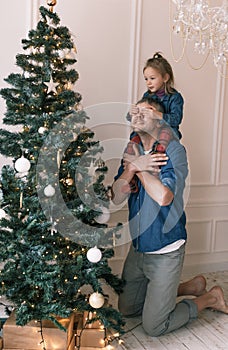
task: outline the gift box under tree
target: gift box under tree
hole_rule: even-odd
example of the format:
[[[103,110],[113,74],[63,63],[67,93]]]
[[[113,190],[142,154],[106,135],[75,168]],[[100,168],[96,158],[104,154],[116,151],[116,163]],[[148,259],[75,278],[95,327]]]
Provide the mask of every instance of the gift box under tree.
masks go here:
[[[86,310],[83,314],[75,313],[74,329],[75,335],[75,347],[80,350],[100,349],[104,348],[115,339],[119,339],[119,333],[114,330],[106,329],[102,323],[97,318],[97,311],[91,312]]]
[[[57,317],[57,321],[66,329],[66,331],[62,330],[58,327],[50,320],[42,320],[42,335],[41,332],[41,326],[40,322],[34,321],[29,322],[26,326],[20,326],[16,325],[15,313],[13,312],[10,316],[5,323],[3,327],[3,350],[41,350],[43,340],[43,346],[47,350],[75,350],[75,339],[73,327],[74,323],[74,317],[73,313],[69,318],[61,318]]]
[[[75,317],[75,344],[76,348],[80,348],[81,349],[90,347],[93,348],[104,348],[107,344],[107,331],[99,320],[93,321],[95,322],[90,322],[95,316],[96,318],[96,312],[85,312],[82,314],[76,314]]]

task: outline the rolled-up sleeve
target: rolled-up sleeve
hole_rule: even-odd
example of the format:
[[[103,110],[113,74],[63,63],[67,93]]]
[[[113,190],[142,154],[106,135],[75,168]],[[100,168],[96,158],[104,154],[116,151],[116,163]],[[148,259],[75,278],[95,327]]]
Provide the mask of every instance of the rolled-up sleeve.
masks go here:
[[[160,174],[160,179],[163,185],[168,187],[174,195],[177,193],[177,183],[179,189],[184,187],[185,180],[188,174],[187,161],[186,152],[183,146],[177,141],[172,141],[169,145],[166,152],[169,158],[169,159],[166,165],[162,166]]]

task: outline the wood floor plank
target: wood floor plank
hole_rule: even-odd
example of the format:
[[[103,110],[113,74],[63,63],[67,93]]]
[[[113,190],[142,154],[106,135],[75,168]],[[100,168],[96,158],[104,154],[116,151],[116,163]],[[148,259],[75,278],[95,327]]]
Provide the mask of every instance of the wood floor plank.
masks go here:
[[[214,312],[207,310],[207,317],[203,317],[199,318],[199,323],[213,334],[221,339],[224,343],[228,343],[228,315],[222,314],[223,313]]]
[[[175,336],[179,339],[179,341],[183,343],[186,349],[195,350],[208,350],[208,347],[190,331],[185,327],[183,327],[177,330],[178,331],[173,332]]]
[[[135,336],[143,347],[143,349],[149,350],[153,349],[154,350],[163,350],[168,348],[162,344],[159,338],[151,337],[145,333],[145,332],[142,327],[143,326],[140,326],[133,330],[134,337]]]
[[[196,338],[197,339],[201,342],[206,345],[208,350],[227,350],[228,348],[227,341],[225,344],[224,342],[218,335],[213,333],[205,327],[198,321],[200,320],[195,320],[190,324],[186,326],[187,329],[193,333]]]
[[[124,328],[125,331],[128,332],[131,330],[132,330],[140,325],[141,325],[142,321],[142,318],[140,317],[135,317],[133,318],[128,318],[124,321],[126,321],[126,324]]]
[[[136,337],[130,332],[131,333],[127,333],[120,339],[123,339],[123,344],[121,344],[122,349],[127,350],[145,350],[145,349]]]
[[[178,337],[173,333],[169,333],[169,334],[162,336],[159,337],[160,342],[163,344],[166,349],[171,350],[184,350],[188,349]]]

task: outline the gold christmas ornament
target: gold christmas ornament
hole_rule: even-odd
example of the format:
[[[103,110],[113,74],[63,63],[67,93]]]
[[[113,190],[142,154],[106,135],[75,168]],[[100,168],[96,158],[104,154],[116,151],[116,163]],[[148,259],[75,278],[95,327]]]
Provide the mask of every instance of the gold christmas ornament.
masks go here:
[[[79,102],[80,103],[76,103],[74,107],[76,111],[82,111],[83,109],[83,107],[81,103]]]
[[[25,125],[23,128],[24,133],[25,132],[29,132],[30,128],[29,130],[29,126]]]
[[[65,183],[69,186],[72,186],[74,182],[73,178],[68,177],[65,179]]]
[[[89,304],[94,308],[101,308],[104,304],[105,300],[103,295],[101,293],[95,292],[94,293],[90,295],[89,300]]]
[[[57,0],[47,0],[47,5],[50,6],[55,6],[57,4]]]

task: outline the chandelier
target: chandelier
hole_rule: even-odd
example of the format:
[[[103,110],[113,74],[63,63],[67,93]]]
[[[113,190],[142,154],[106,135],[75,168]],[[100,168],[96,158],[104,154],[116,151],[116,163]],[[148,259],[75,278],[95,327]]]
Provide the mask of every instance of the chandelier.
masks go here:
[[[172,23],[172,32],[182,37],[183,41],[183,48],[180,57],[175,61],[180,61],[184,55],[187,42],[192,41],[195,52],[206,55],[206,58],[203,64],[197,69],[201,68],[206,61],[207,57],[211,54],[213,58],[213,61],[216,67],[223,71],[228,63],[228,0],[223,0],[221,6],[213,7],[210,6],[210,1],[206,0],[170,0],[170,20]],[[173,7],[175,8],[175,12],[173,14]]]

